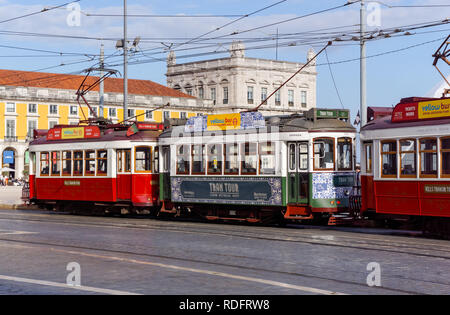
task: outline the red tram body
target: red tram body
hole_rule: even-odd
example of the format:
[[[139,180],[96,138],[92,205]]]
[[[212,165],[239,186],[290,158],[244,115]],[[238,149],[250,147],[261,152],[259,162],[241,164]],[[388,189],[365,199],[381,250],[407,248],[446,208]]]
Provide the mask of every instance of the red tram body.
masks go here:
[[[414,97],[404,99],[394,108],[392,115],[371,121],[361,129],[361,165],[362,213],[374,212],[378,215],[396,215],[410,218],[431,219],[447,222],[450,217],[450,98],[420,98]]]
[[[94,205],[112,211],[119,211],[123,208],[136,210],[157,208],[160,204],[159,197],[159,182],[158,161],[159,155],[157,143],[159,135],[163,129],[163,124],[151,124],[137,123],[130,127],[119,125],[102,128],[98,126],[57,126],[49,130],[46,135],[36,138],[29,146],[32,164],[30,175],[29,193],[31,202],[48,207],[69,208],[85,204],[91,207]]]

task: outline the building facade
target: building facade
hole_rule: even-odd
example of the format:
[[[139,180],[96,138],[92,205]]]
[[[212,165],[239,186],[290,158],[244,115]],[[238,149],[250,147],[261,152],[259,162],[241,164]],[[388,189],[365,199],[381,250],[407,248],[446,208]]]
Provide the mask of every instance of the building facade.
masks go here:
[[[2,172],[16,178],[28,175],[28,162],[27,145],[31,138],[35,129],[49,129],[56,125],[76,125],[81,120],[94,117],[83,102],[79,105],[77,101],[76,91],[83,80],[84,76],[4,70],[0,70],[0,151],[2,162],[1,166],[11,168],[15,172]],[[212,109],[212,102],[196,98],[147,80],[129,80],[128,111],[128,117],[136,116],[137,121],[162,122],[168,118],[187,118],[205,113],[209,113]],[[123,79],[109,78],[105,82],[104,106],[103,117],[110,119],[114,122],[119,122],[123,120]],[[100,117],[98,88],[86,94],[86,99]],[[95,78],[91,78],[87,81],[95,82]],[[162,105],[169,105],[158,110]]]
[[[167,61],[167,86],[198,98],[212,101],[214,106],[214,112],[219,113],[237,112],[254,108],[259,105],[305,64],[298,63],[245,57],[245,46],[239,42],[234,42],[230,50],[230,57],[226,58],[180,64],[177,64],[174,52],[170,52]],[[259,108],[264,115],[289,114],[304,112],[316,106],[316,80],[317,76],[315,60],[312,63],[285,85],[264,104]],[[315,56],[314,51],[310,50],[306,57],[307,62]]]

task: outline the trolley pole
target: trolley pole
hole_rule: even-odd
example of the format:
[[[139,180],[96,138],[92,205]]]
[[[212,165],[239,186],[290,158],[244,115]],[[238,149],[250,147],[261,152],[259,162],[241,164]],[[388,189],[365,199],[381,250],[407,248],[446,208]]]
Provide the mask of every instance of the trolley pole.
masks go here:
[[[124,57],[124,82],[123,109],[124,113],[123,115],[124,121],[128,119],[128,65],[128,57],[127,36],[127,0],[124,0],[124,39],[123,43]]]
[[[360,17],[361,21],[360,30],[360,43],[361,47],[360,62],[360,98],[361,128],[367,123],[367,107],[366,84],[366,45],[364,36],[366,31],[366,10],[364,0],[361,0],[361,4]]]
[[[104,116],[104,80],[102,80],[100,81],[99,90],[99,115],[102,119]],[[104,72],[103,73],[104,65],[104,45],[102,42],[100,52],[100,78],[103,78]]]

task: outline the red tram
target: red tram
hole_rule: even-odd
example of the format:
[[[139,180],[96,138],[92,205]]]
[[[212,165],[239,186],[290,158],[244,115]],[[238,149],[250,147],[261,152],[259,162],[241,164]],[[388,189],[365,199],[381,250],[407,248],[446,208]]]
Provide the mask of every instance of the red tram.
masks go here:
[[[45,136],[37,137],[29,146],[32,166],[30,170],[29,200],[33,203],[50,208],[54,208],[67,210],[79,208],[83,205],[87,206],[91,209],[100,209],[104,212],[122,212],[132,210],[138,211],[156,208],[160,205],[158,184],[159,180],[158,163],[159,154],[157,145],[158,137],[163,129],[163,124],[136,123],[131,126],[118,125],[102,126],[57,126],[49,130]]]
[[[439,232],[446,235],[450,235],[450,98],[421,98],[414,97],[403,99],[393,110],[391,115],[371,121],[361,129],[361,169],[362,203],[361,212],[367,214],[376,214],[377,218],[381,217],[411,219],[425,223],[427,229]]]

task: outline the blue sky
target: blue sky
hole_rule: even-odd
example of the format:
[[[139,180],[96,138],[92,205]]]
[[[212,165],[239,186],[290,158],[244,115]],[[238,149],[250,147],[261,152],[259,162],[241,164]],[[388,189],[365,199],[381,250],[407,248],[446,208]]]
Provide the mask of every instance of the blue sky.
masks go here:
[[[122,60],[115,48],[115,40],[122,37],[122,19],[117,17],[91,16],[86,14],[122,14],[123,0],[103,0],[89,1],[83,0],[78,3],[82,11],[79,26],[69,26],[66,19],[70,12],[63,8],[0,24],[1,45],[45,50],[50,52],[29,51],[0,47],[1,69],[34,70],[50,67],[46,72],[65,73],[75,73],[94,65],[96,61],[81,54],[97,55],[102,41],[106,51],[108,65],[122,72]],[[274,59],[276,54],[274,34],[288,34],[325,29],[317,40],[304,42],[306,34],[299,34],[280,41],[287,44],[291,42],[297,45],[278,48],[279,60],[305,62],[307,52],[311,47],[318,51],[323,47],[330,32],[342,32],[342,36],[358,29],[360,4],[358,3],[305,18],[298,18],[303,15],[343,5],[347,0],[312,1],[302,0],[288,0],[230,25],[201,38],[201,42],[195,45],[186,44],[178,48],[177,55],[179,63],[203,59],[224,57],[228,55],[226,49],[232,39],[252,40],[258,38],[269,39],[259,43],[247,42],[246,47],[271,46],[265,49],[250,49],[245,54],[250,57]],[[399,36],[367,42],[367,55],[371,56],[422,44],[414,48],[367,59],[368,106],[394,106],[402,97],[427,95],[442,79],[432,65],[432,55],[450,32],[450,24],[430,28],[414,30],[412,36]],[[129,67],[129,78],[146,79],[165,84],[166,62],[157,60],[166,58],[165,46],[185,42],[218,28],[237,19],[236,17],[190,18],[130,18],[128,26],[130,39],[141,35],[140,51],[131,56],[131,61],[144,62]],[[128,14],[175,15],[244,15],[274,4],[279,1],[222,0],[194,1],[180,0],[161,1],[128,0]],[[450,7],[412,8],[399,7],[391,8],[385,5],[379,5],[380,11],[370,11],[371,17],[380,17],[380,25],[368,27],[368,31],[374,31],[450,18]],[[353,118],[359,107],[359,61],[330,65],[345,108],[351,109]],[[69,0],[14,1],[10,0],[0,0],[0,21],[62,4]],[[324,54],[318,58],[318,107],[341,108]],[[330,63],[359,58],[359,47],[357,41],[344,41],[327,49]],[[447,4],[445,0],[384,0],[383,3],[391,6]],[[188,54],[217,51],[224,53],[192,58],[182,58]],[[43,36],[42,34],[89,37],[92,39],[81,39]],[[294,21],[268,27],[261,26],[297,17]],[[242,32],[256,27],[263,27],[255,31],[229,36],[233,32]],[[77,53],[81,55],[56,54],[52,52]],[[441,64],[444,73],[449,73],[448,66]],[[3,32],[25,32],[20,35]],[[207,41],[207,37],[220,37]],[[57,65],[75,63],[64,67]],[[308,34],[317,38],[320,34]],[[29,36],[38,32],[40,36]],[[209,47],[200,49],[204,44]]]

